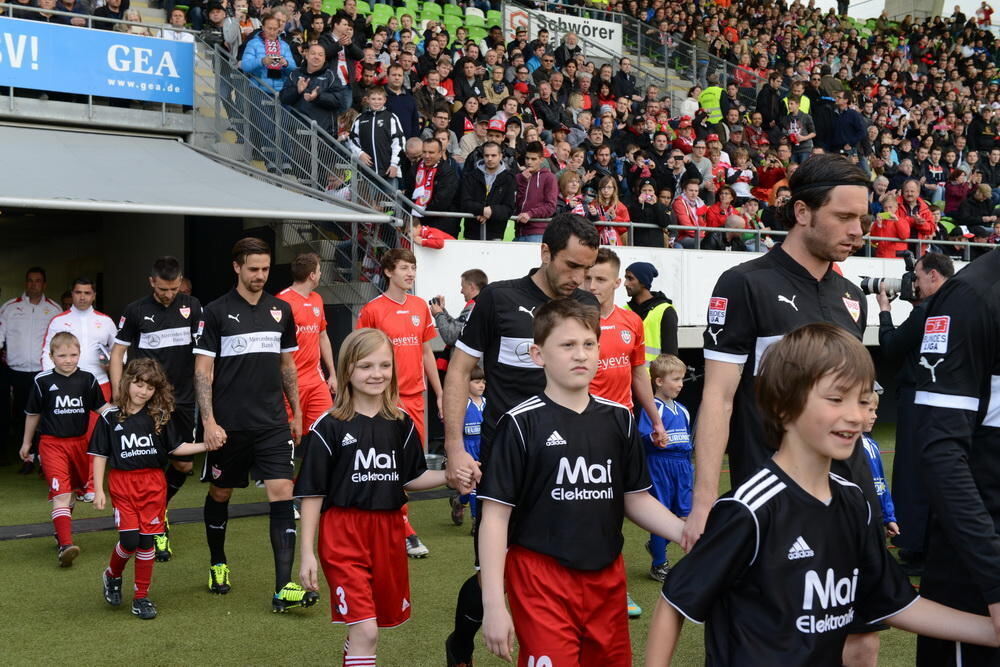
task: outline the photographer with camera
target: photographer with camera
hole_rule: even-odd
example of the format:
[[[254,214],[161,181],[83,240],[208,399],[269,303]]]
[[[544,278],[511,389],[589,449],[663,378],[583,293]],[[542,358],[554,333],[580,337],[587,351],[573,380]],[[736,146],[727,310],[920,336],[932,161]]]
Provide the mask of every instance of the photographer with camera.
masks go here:
[[[955,274],[952,259],[940,253],[930,252],[921,257],[900,281],[881,280],[876,284],[861,285],[866,292],[874,286],[879,309],[879,342],[883,357],[890,366],[897,369],[896,381],[897,387],[896,451],[893,466],[892,494],[897,510],[897,519],[902,531],[894,539],[904,569],[910,577],[922,574],[929,509],[927,497],[921,478],[920,454],[915,448],[915,370],[919,365],[919,347],[924,331],[927,301]],[[892,323],[891,302],[896,295],[914,304],[910,316],[897,327]],[[911,253],[904,257],[908,265],[913,262]]]

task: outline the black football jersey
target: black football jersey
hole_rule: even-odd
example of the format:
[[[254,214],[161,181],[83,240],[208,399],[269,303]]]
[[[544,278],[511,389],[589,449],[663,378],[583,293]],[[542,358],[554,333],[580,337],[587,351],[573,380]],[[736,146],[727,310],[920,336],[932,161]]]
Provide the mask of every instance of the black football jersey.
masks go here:
[[[978,613],[986,613],[986,603],[994,600],[1000,585],[1000,504],[1000,253],[994,250],[975,260],[946,282],[927,304],[927,314],[913,372],[916,379],[916,418],[914,448],[922,454],[921,467],[931,472],[924,476],[932,511],[922,592],[929,598]]]
[[[251,305],[234,289],[205,307],[194,349],[195,353],[214,357],[213,402],[214,418],[223,429],[241,431],[265,429],[288,423],[281,374],[281,353],[297,350],[296,331],[290,304],[264,292],[256,305]]]
[[[202,317],[200,301],[190,295],[178,294],[170,306],[163,306],[151,294],[128,305],[119,321],[115,343],[128,347],[128,359],[149,358],[155,359],[164,369],[174,389],[174,397],[176,405],[189,406],[195,403],[193,384],[194,366],[193,345]]]
[[[830,268],[820,282],[778,246],[766,254],[725,271],[715,285],[709,304],[704,342],[704,359],[743,365],[742,376],[735,395],[728,442],[729,459],[734,486],[744,481],[749,473],[759,468],[774,452],[767,447],[754,390],[754,383],[764,354],[770,346],[798,327],[817,322],[828,322],[841,326],[859,339],[863,337],[867,313],[866,299],[860,289]]]
[[[692,622],[705,623],[706,664],[758,666],[790,665],[839,667],[848,626],[855,622],[874,623],[902,611],[916,599],[916,593],[885,547],[880,527],[873,524],[870,507],[859,487],[834,474],[830,474],[831,500],[827,505],[800,487],[771,460],[738,488],[719,499],[710,512],[705,531],[690,553],[675,564],[664,581],[662,592],[664,599]]]
[[[111,407],[98,420],[91,438],[88,453],[108,459],[108,466],[114,469],[130,471],[152,468],[163,468],[167,462],[167,454],[183,443],[174,435],[170,421],[160,429],[160,433],[156,433],[153,419],[145,409],[120,420],[121,412],[117,407]]]
[[[531,398],[507,412],[497,426],[490,463],[478,488],[478,499],[495,501],[513,507],[510,523],[509,542],[552,557],[566,567],[583,570],[599,570],[611,564],[620,554],[623,543],[624,497],[626,493],[645,492],[651,485],[633,415],[625,406],[594,396],[581,414],[553,402],[544,393]]]
[[[486,377],[486,407],[483,417],[481,449],[481,461],[487,462],[493,432],[500,417],[508,410],[533,395],[541,393],[545,386],[544,370],[532,361],[529,350],[533,340],[534,311],[551,299],[530,279],[533,273],[521,278],[491,283],[481,291],[456,346],[470,355],[481,359]],[[578,301],[598,308],[596,297],[578,288],[571,296]]]
[[[40,415],[39,425],[37,430],[39,434],[63,438],[84,436],[89,426],[90,413],[104,405],[105,401],[96,378],[90,373],[79,368],[67,377],[54,370],[44,371],[35,375],[25,408],[25,415]]]
[[[404,487],[427,470],[420,439],[409,416],[399,420],[387,419],[381,416],[369,417],[359,414],[347,421],[340,420],[327,413],[315,422],[310,432],[303,440],[303,462],[294,490],[295,497],[324,497],[323,510],[333,507],[373,510],[397,510],[407,503]]]

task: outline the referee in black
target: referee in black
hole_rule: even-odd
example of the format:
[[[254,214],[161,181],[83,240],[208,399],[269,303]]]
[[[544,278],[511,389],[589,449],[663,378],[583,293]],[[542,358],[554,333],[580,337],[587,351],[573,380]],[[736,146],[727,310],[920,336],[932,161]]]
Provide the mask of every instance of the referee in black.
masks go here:
[[[696,475],[692,510],[686,522],[682,546],[688,551],[702,535],[708,514],[718,494],[723,454],[728,451],[732,488],[741,484],[774,453],[766,445],[754,391],[755,378],[767,348],[797,327],[816,322],[833,322],[862,340],[868,312],[863,291],[834,270],[834,262],[843,261],[863,244],[862,217],[868,213],[869,180],[863,171],[840,155],[820,154],[808,158],[790,179],[791,197],[778,213],[789,232],[784,241],[762,256],[729,269],[719,277],[710,300],[704,342],[705,369],[704,388],[695,431]],[[873,511],[872,525],[881,526],[880,507],[865,452],[858,446],[844,469],[834,470],[861,486]],[[849,640],[844,651],[859,649],[870,654],[877,636],[863,647]]]
[[[915,442],[931,509],[921,595],[964,611],[990,615],[1000,635],[1000,252],[993,250],[970,264],[945,283],[927,305],[927,315],[916,355],[916,425]],[[920,637],[917,644],[917,665],[929,667],[1000,665],[1000,650]]]
[[[202,480],[211,483],[204,507],[204,518],[211,559],[209,589],[216,594],[227,594],[230,589],[230,571],[225,551],[228,504],[234,488],[247,488],[250,478],[264,482],[270,506],[270,540],[274,556],[275,580],[272,610],[281,613],[292,607],[313,605],[319,597],[291,580],[296,537],[292,499],[294,470],[294,445],[301,433],[301,414],[298,394],[296,365],[292,353],[297,349],[296,329],[290,304],[263,291],[271,265],[271,248],[261,239],[247,237],[234,244],[231,262],[238,281],[235,288],[206,306],[195,347],[195,388],[210,453],[206,455]],[[283,399],[287,400],[294,414],[290,427]]]
[[[533,339],[534,315],[538,308],[555,298],[568,297],[597,308],[598,304],[593,295],[581,289],[588,269],[596,263],[599,236],[593,223],[578,215],[568,213],[555,216],[545,229],[541,246],[541,265],[520,278],[490,283],[481,291],[452,353],[444,388],[445,446],[448,457],[447,470],[449,485],[463,493],[468,492],[458,475],[460,470],[475,469],[475,479],[479,478],[478,465],[464,449],[463,428],[471,370],[481,361],[486,377],[486,406],[481,435],[481,463],[486,467],[497,422],[502,415],[531,396],[543,392],[545,385],[544,371],[532,361],[529,352]],[[461,587],[456,605],[455,627],[445,643],[447,666],[472,664],[474,640],[483,619],[482,593],[477,574],[473,574]]]
[[[154,260],[148,280],[152,293],[126,306],[118,324],[118,330],[110,356],[109,373],[113,398],[117,400],[127,351],[129,360],[151,357],[162,366],[174,390],[174,411],[171,417],[172,432],[183,442],[196,442],[193,345],[202,317],[201,305],[197,298],[179,292],[183,279],[181,265],[175,257],[165,256]],[[193,469],[193,456],[179,456],[169,455],[169,464],[165,471],[168,503],[180,489]],[[169,561],[173,552],[168,533],[154,536],[156,561]]]

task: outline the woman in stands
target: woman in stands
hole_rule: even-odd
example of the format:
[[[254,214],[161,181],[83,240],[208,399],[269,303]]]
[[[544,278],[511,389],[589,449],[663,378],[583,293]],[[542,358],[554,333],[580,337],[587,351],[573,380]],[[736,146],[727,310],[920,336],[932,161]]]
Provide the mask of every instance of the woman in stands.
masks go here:
[[[612,176],[606,176],[601,178],[598,184],[596,198],[585,207],[587,216],[597,225],[602,245],[622,245],[626,243],[626,237],[629,228],[625,226],[619,226],[608,223],[630,222],[629,210],[619,199],[617,180]]]

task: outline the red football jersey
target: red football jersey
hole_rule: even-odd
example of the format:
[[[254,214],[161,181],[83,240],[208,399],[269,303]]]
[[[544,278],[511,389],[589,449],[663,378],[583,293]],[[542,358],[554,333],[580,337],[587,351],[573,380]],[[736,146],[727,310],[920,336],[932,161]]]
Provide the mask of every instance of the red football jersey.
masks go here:
[[[305,380],[314,380],[318,378],[321,383],[323,377],[319,341],[320,333],[325,331],[327,327],[322,297],[314,291],[306,298],[290,287],[282,291],[276,296],[291,305],[293,317],[296,327],[297,350],[293,352],[300,384]]]
[[[591,394],[616,402],[631,408],[633,404],[631,387],[633,367],[645,365],[645,351],[643,322],[634,312],[615,306],[610,315],[601,318],[600,355],[597,373],[589,386]]]
[[[400,394],[408,395],[422,392],[425,388],[423,361],[423,344],[433,339],[437,334],[428,305],[417,296],[407,295],[403,303],[396,302],[384,294],[369,302],[363,307],[357,322],[358,328],[369,327],[378,329],[387,334],[392,342]]]

